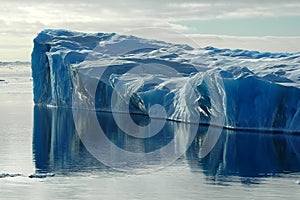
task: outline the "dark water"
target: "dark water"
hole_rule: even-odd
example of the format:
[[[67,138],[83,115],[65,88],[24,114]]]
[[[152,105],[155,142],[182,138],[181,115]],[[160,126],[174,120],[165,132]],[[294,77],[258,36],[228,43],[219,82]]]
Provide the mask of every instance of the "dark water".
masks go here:
[[[297,199],[300,194],[300,186],[297,182],[300,178],[300,136],[291,134],[272,134],[248,132],[238,132],[227,130],[222,130],[220,138],[210,153],[205,157],[201,159],[200,152],[208,127],[196,127],[192,125],[183,125],[168,120],[157,135],[146,139],[136,138],[129,136],[119,129],[110,113],[98,113],[97,118],[107,137],[114,145],[131,152],[138,153],[147,153],[158,150],[172,141],[179,129],[183,135],[193,135],[189,131],[196,131],[188,150],[174,162],[157,170],[148,170],[164,164],[161,157],[139,164],[138,168],[143,169],[141,174],[134,171],[118,171],[102,163],[86,147],[74,123],[72,109],[62,108],[34,107],[31,102],[32,95],[27,94],[1,94],[0,132],[2,138],[0,142],[0,173],[2,173],[0,180],[0,199],[16,198],[21,199],[25,197],[29,199],[89,199],[93,198],[108,199],[198,199],[206,198],[210,199],[254,199],[258,198],[273,199]],[[135,122],[141,125],[149,123],[149,119],[141,116],[133,116]],[[120,167],[136,166],[136,160],[129,159]],[[89,123],[88,118],[87,121],[82,120],[83,126]]]

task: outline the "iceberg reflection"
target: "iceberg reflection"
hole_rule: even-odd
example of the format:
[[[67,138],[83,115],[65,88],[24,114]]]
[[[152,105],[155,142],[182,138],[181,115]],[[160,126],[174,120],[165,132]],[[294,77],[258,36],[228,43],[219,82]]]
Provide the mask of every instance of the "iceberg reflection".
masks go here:
[[[278,133],[274,134],[268,133],[240,132],[229,130],[223,130],[221,135],[218,141],[210,153],[202,159],[200,155],[203,142],[207,132],[207,127],[199,127],[195,125],[181,123],[170,121],[166,121],[164,126],[158,134],[149,138],[138,138],[128,135],[118,128],[111,113],[98,113],[97,114],[99,123],[105,131],[106,137],[115,145],[119,148],[135,153],[145,154],[151,152],[158,151],[166,145],[172,143],[175,137],[175,133],[179,135],[171,148],[175,151],[188,145],[190,146],[183,156],[187,159],[188,167],[194,172],[201,171],[209,178],[214,178],[230,176],[241,177],[264,177],[296,172],[300,172],[300,136],[295,134],[288,134]],[[54,108],[35,106],[34,111],[33,150],[35,165],[38,172],[44,172],[67,173],[72,172],[97,170],[101,171],[110,169],[103,164],[90,153],[82,142],[80,134],[76,130],[73,118],[72,109],[64,108]],[[140,159],[132,160],[124,158],[124,163],[117,167],[131,167],[137,165],[146,170],[149,166],[165,164],[163,160],[167,155],[162,155],[139,163]],[[148,124],[150,119],[144,116],[132,115],[133,120],[139,125]],[[89,122],[87,118],[83,118],[81,127],[86,126]],[[110,152],[111,159],[119,155],[114,152]],[[87,117],[86,111],[82,111],[84,117]],[[191,132],[196,132],[195,138]],[[187,143],[191,140],[191,144]]]
[[[300,172],[300,136],[298,135],[279,133],[274,134],[270,133],[254,132],[244,132],[228,130],[223,130],[218,142],[209,155],[202,159],[200,159],[198,153],[201,148],[201,135],[196,138],[188,151],[187,151],[186,156],[192,170],[193,171],[199,171],[199,167],[211,180],[226,180],[226,177],[233,177],[231,176],[241,177],[242,182],[244,177],[262,177],[279,176],[284,174]]]
[[[80,142],[80,139],[76,133],[71,110],[62,108],[51,108],[35,106],[34,109],[34,117],[33,140],[33,151],[35,164],[37,172],[50,172],[63,173],[81,171],[87,171],[93,168],[106,168],[100,162],[91,155],[89,153]]]

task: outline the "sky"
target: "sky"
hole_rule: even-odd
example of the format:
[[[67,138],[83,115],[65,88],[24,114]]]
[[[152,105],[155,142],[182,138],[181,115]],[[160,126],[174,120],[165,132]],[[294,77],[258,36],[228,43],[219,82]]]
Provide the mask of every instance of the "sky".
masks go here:
[[[66,29],[85,32],[115,32],[123,34],[130,34],[158,39],[168,40],[179,43],[185,43],[182,36],[186,37],[194,42],[198,47],[213,46],[221,48],[244,49],[277,52],[300,52],[300,0],[253,0],[249,1],[243,0],[192,0],[188,1],[170,0],[154,0],[150,1],[132,0],[123,1],[119,0],[102,1],[92,0],[50,0],[46,1],[32,0],[3,0],[0,6],[0,61],[30,61],[30,56],[33,46],[33,39],[42,29]],[[163,31],[150,32],[149,27]],[[165,32],[175,33],[173,38]]]

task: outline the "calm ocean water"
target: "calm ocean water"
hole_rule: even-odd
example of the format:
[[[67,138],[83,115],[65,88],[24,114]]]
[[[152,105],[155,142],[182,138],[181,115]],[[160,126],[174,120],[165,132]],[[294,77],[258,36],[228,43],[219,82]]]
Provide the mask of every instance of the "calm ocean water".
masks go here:
[[[173,199],[298,199],[300,195],[300,136],[288,134],[272,134],[248,132],[239,132],[223,130],[217,144],[207,157],[201,159],[199,153],[201,148],[202,140],[206,133],[207,127],[197,128],[197,134],[190,147],[183,155],[174,162],[160,170],[148,171],[148,167],[159,166],[161,162],[160,157],[140,167],[145,169],[142,173],[128,172],[120,172],[105,165],[94,157],[87,149],[80,138],[73,120],[72,110],[63,108],[34,107],[32,100],[30,71],[27,65],[18,74],[14,69],[6,68],[0,69],[0,79],[5,79],[0,84],[0,199]],[[110,141],[121,148],[138,153],[154,151],[169,143],[180,126],[175,122],[166,122],[164,127],[158,135],[147,140],[133,138],[118,129],[110,113],[98,113],[97,118]],[[142,124],[148,121],[147,117],[137,116],[132,116],[135,122]],[[185,125],[186,135],[193,129],[192,125]],[[135,162],[129,159],[124,165],[125,167]]]

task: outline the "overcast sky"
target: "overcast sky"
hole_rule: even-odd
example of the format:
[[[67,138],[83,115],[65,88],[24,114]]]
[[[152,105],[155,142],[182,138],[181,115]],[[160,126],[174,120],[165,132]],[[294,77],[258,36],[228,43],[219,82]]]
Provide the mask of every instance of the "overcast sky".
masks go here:
[[[262,0],[253,0],[249,1],[235,0],[228,1],[224,0],[204,0],[186,1],[170,0],[164,1],[160,0],[144,1],[133,0],[127,1],[116,1],[76,0],[70,1],[56,0],[52,1],[24,0],[1,1],[0,14],[0,61],[30,61],[30,54],[32,50],[32,41],[38,32],[46,28],[65,29],[88,32],[108,32],[127,33],[133,30],[140,29],[141,36],[143,34],[142,28],[147,27],[161,28],[183,34],[193,39],[202,47],[209,45],[224,48],[240,48],[267,51],[300,51],[300,0],[274,0],[270,1]],[[149,31],[145,30],[145,36],[149,37]],[[159,38],[159,34],[154,35]],[[175,41],[180,42],[180,38]]]

